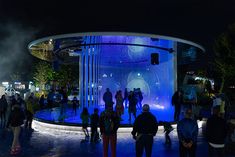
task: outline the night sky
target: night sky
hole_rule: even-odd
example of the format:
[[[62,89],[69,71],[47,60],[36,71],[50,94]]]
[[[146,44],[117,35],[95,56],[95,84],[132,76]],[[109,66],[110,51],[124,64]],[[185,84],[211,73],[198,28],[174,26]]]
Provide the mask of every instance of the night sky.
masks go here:
[[[227,26],[235,22],[235,0],[226,0],[222,1],[216,0],[179,0],[175,1],[171,0],[137,1],[120,0],[112,1],[104,1],[98,0],[94,1],[88,0],[81,1],[61,0],[42,0],[38,1],[18,0],[13,1],[9,0],[0,0],[0,55],[9,55],[8,51],[14,53],[15,49],[20,49],[21,53],[17,54],[25,54],[24,58],[29,58],[27,48],[27,44],[31,41],[45,36],[68,33],[99,31],[121,31],[132,32],[149,33],[172,36],[193,41],[202,45],[211,53],[214,40],[219,34],[226,30]],[[5,42],[13,34],[15,34],[11,44]],[[16,48],[12,50],[12,44],[17,44]],[[5,65],[0,63],[0,68]]]

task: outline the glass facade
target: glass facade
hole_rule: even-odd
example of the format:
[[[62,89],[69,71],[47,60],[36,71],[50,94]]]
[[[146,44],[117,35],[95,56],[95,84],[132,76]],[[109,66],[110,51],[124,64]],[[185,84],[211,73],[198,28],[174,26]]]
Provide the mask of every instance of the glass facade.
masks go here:
[[[114,96],[118,90],[122,90],[123,95],[125,87],[130,91],[137,89],[141,91],[143,96],[142,104],[148,103],[156,116],[157,116],[158,120],[171,121],[173,120],[173,112],[174,110],[171,104],[171,98],[174,92],[177,88],[177,61],[177,55],[185,55],[193,59],[197,57],[195,52],[197,48],[194,46],[189,47],[187,54],[183,52],[184,45],[191,45],[175,41],[176,38],[168,38],[161,36],[156,36],[136,34],[115,34],[100,33],[93,35],[89,33],[83,35],[73,34],[70,35],[50,37],[36,41],[30,44],[29,47],[31,54],[39,58],[53,62],[58,59],[61,62],[68,63],[79,62],[79,92],[81,105],[88,107],[93,106],[103,108],[104,104],[102,97],[105,92],[106,88],[109,88],[113,95],[113,101],[115,102]]]

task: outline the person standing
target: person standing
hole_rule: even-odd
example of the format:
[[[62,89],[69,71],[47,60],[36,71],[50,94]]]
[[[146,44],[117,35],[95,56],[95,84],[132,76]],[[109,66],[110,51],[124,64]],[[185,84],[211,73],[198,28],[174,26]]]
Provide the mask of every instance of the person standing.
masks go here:
[[[40,110],[44,109],[45,105],[45,101],[44,94],[42,94],[39,100],[39,102]]]
[[[116,102],[116,107],[115,108],[118,115],[121,121],[122,121],[122,118],[121,117],[124,112],[123,99],[122,95],[122,91],[120,90],[118,91],[117,92],[115,96]]]
[[[107,88],[106,91],[103,96],[103,100],[105,103],[105,109],[109,108],[111,105],[113,107],[112,93],[111,93],[109,88]]]
[[[128,94],[129,96],[127,88],[125,88],[124,95],[124,100],[125,108],[128,108],[127,103],[128,105]]]
[[[73,111],[76,117],[77,113],[77,109],[78,101],[76,96],[74,96],[72,101],[72,105]]]
[[[47,99],[47,106],[49,109],[53,108],[54,104],[54,94],[55,96],[54,91],[52,88],[48,94]]]
[[[220,116],[220,106],[215,106],[213,109],[213,115],[207,120],[206,129],[206,136],[208,143],[208,153],[209,157],[213,157],[217,156],[220,157],[224,157],[225,155],[224,149],[225,147],[225,141],[227,134],[227,125],[225,120],[221,117]]]
[[[7,126],[7,129],[10,125],[11,126],[13,133],[13,137],[14,135],[11,149],[11,154],[14,155],[18,154],[20,152],[21,148],[19,140],[20,130],[21,132],[21,126],[23,123],[25,116],[24,118],[24,113],[20,105],[21,104],[15,103],[17,104],[14,104],[12,108],[12,112],[10,114]]]
[[[156,134],[158,129],[158,125],[157,120],[155,116],[149,112],[150,109],[148,104],[144,104],[146,105],[143,105],[143,112],[136,118],[134,123],[132,132],[131,133],[133,137],[136,141],[136,157],[142,157],[144,149],[145,149],[146,157],[151,157],[152,152],[153,138]]]
[[[186,109],[185,114],[185,118],[184,118],[178,122],[177,127],[177,131],[179,142],[179,149],[180,157],[195,157],[196,155],[197,138],[198,134],[198,125],[196,121],[192,119],[192,109]]]
[[[89,133],[87,128],[89,123],[90,115],[87,108],[85,107],[84,106],[82,113],[81,112],[80,117],[82,121],[82,129],[85,135],[85,139],[88,140],[89,138]]]
[[[34,113],[34,104],[35,106],[34,102],[35,103],[33,95],[29,96],[29,97],[26,102],[26,106],[25,115],[26,115],[25,128],[32,129],[31,127]]]
[[[0,101],[0,111],[1,123],[1,127],[5,128],[6,122],[6,114],[8,105],[7,101],[4,94],[3,96],[2,94]]]
[[[117,135],[117,131],[119,127],[120,123],[119,119],[116,113],[117,112],[114,112],[112,107],[110,105],[109,108],[105,109],[106,110],[102,112],[100,116],[100,131],[102,136],[103,144],[103,157],[108,157],[108,152],[109,142],[111,145],[111,157],[116,157],[116,151]]]
[[[61,101],[60,102],[60,120],[64,121],[64,120],[66,116],[66,109],[68,101],[67,91],[65,87],[62,87],[59,93],[62,97]]]
[[[96,108],[95,107],[94,112],[91,116],[90,121],[91,119],[90,123],[91,127],[91,137],[90,142],[97,142],[99,139],[99,134],[97,129],[99,122],[98,108]]]
[[[128,111],[129,115],[129,119],[127,120],[131,121],[131,113],[133,113],[135,120],[136,118],[136,110],[137,100],[135,96],[133,91],[130,91],[130,93],[128,97],[129,104]]]
[[[179,121],[179,118],[181,110],[181,106],[183,102],[183,99],[182,92],[178,90],[179,91],[176,91],[172,97],[172,104],[175,108],[174,117],[174,121]]]

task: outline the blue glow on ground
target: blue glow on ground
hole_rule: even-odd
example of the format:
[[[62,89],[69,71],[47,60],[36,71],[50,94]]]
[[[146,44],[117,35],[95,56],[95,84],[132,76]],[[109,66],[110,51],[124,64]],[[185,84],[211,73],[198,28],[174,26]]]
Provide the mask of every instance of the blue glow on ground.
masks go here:
[[[42,110],[35,113],[34,117],[43,120],[50,121],[55,123],[59,123],[58,119],[60,114],[60,112],[59,108],[54,108],[52,111],[48,109]],[[77,113],[75,116],[75,114],[72,109],[72,108],[69,107],[66,109],[65,118],[63,122],[63,123],[72,124],[76,124],[74,125],[81,124],[81,122],[80,115],[82,111],[82,109],[77,109]],[[131,120],[132,121],[128,121],[129,116],[128,111],[126,108],[122,117],[123,121],[120,123],[125,125],[133,124],[134,120],[133,114]],[[164,113],[160,112],[161,113],[156,113],[159,111],[154,108],[151,108],[150,110],[156,117],[158,121],[161,120],[160,116],[165,117]],[[89,110],[89,114],[92,114],[94,109],[93,107],[89,107],[88,110]],[[99,114],[104,110],[104,106],[100,106],[99,110]],[[141,114],[141,109],[137,108],[137,115]],[[173,115],[168,115],[169,119],[173,119]],[[166,118],[165,121],[167,120]]]

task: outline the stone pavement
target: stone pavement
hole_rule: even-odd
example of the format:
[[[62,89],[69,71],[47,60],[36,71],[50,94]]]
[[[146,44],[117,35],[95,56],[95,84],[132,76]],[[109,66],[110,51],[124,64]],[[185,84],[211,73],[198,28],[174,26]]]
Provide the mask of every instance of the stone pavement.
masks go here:
[[[22,146],[22,153],[17,156],[24,157],[77,157],[81,156],[88,157],[102,157],[102,141],[96,144],[92,144],[83,140],[84,138],[83,134],[80,133],[76,134],[60,134],[55,135],[49,134],[44,134],[34,131],[23,130],[21,134],[21,138],[20,138]],[[170,157],[175,157],[179,155],[178,148],[178,141],[175,129],[171,134],[172,142],[172,147],[167,149],[164,145],[164,133],[160,130],[154,140],[153,153],[152,157],[161,157],[165,156]],[[135,157],[135,143],[130,133],[122,133],[118,135],[117,148],[117,157]],[[0,157],[7,157],[11,156],[9,152],[12,139],[12,131],[5,131],[1,130],[0,143]],[[198,139],[198,146],[197,153],[199,157],[207,156],[207,147],[203,137],[200,132]]]
[[[23,130],[20,137],[22,148],[22,152],[17,156],[22,157],[102,157],[102,140],[98,143],[94,144],[84,141],[84,135],[81,133],[72,134],[60,133],[55,134],[53,133],[47,134],[43,134],[39,132],[35,131]],[[156,137],[154,139],[153,152],[152,157],[179,157],[178,144],[178,140],[176,130],[175,130],[170,134],[172,141],[172,147],[168,148],[164,146],[164,135],[163,130],[159,130]],[[131,133],[119,133],[117,143],[117,157],[135,157],[135,142],[132,138]],[[0,157],[10,157],[9,151],[12,140],[12,131],[3,131],[1,128],[0,133]],[[202,129],[200,129],[198,138],[197,157],[207,157],[207,145],[205,139],[202,134]]]

